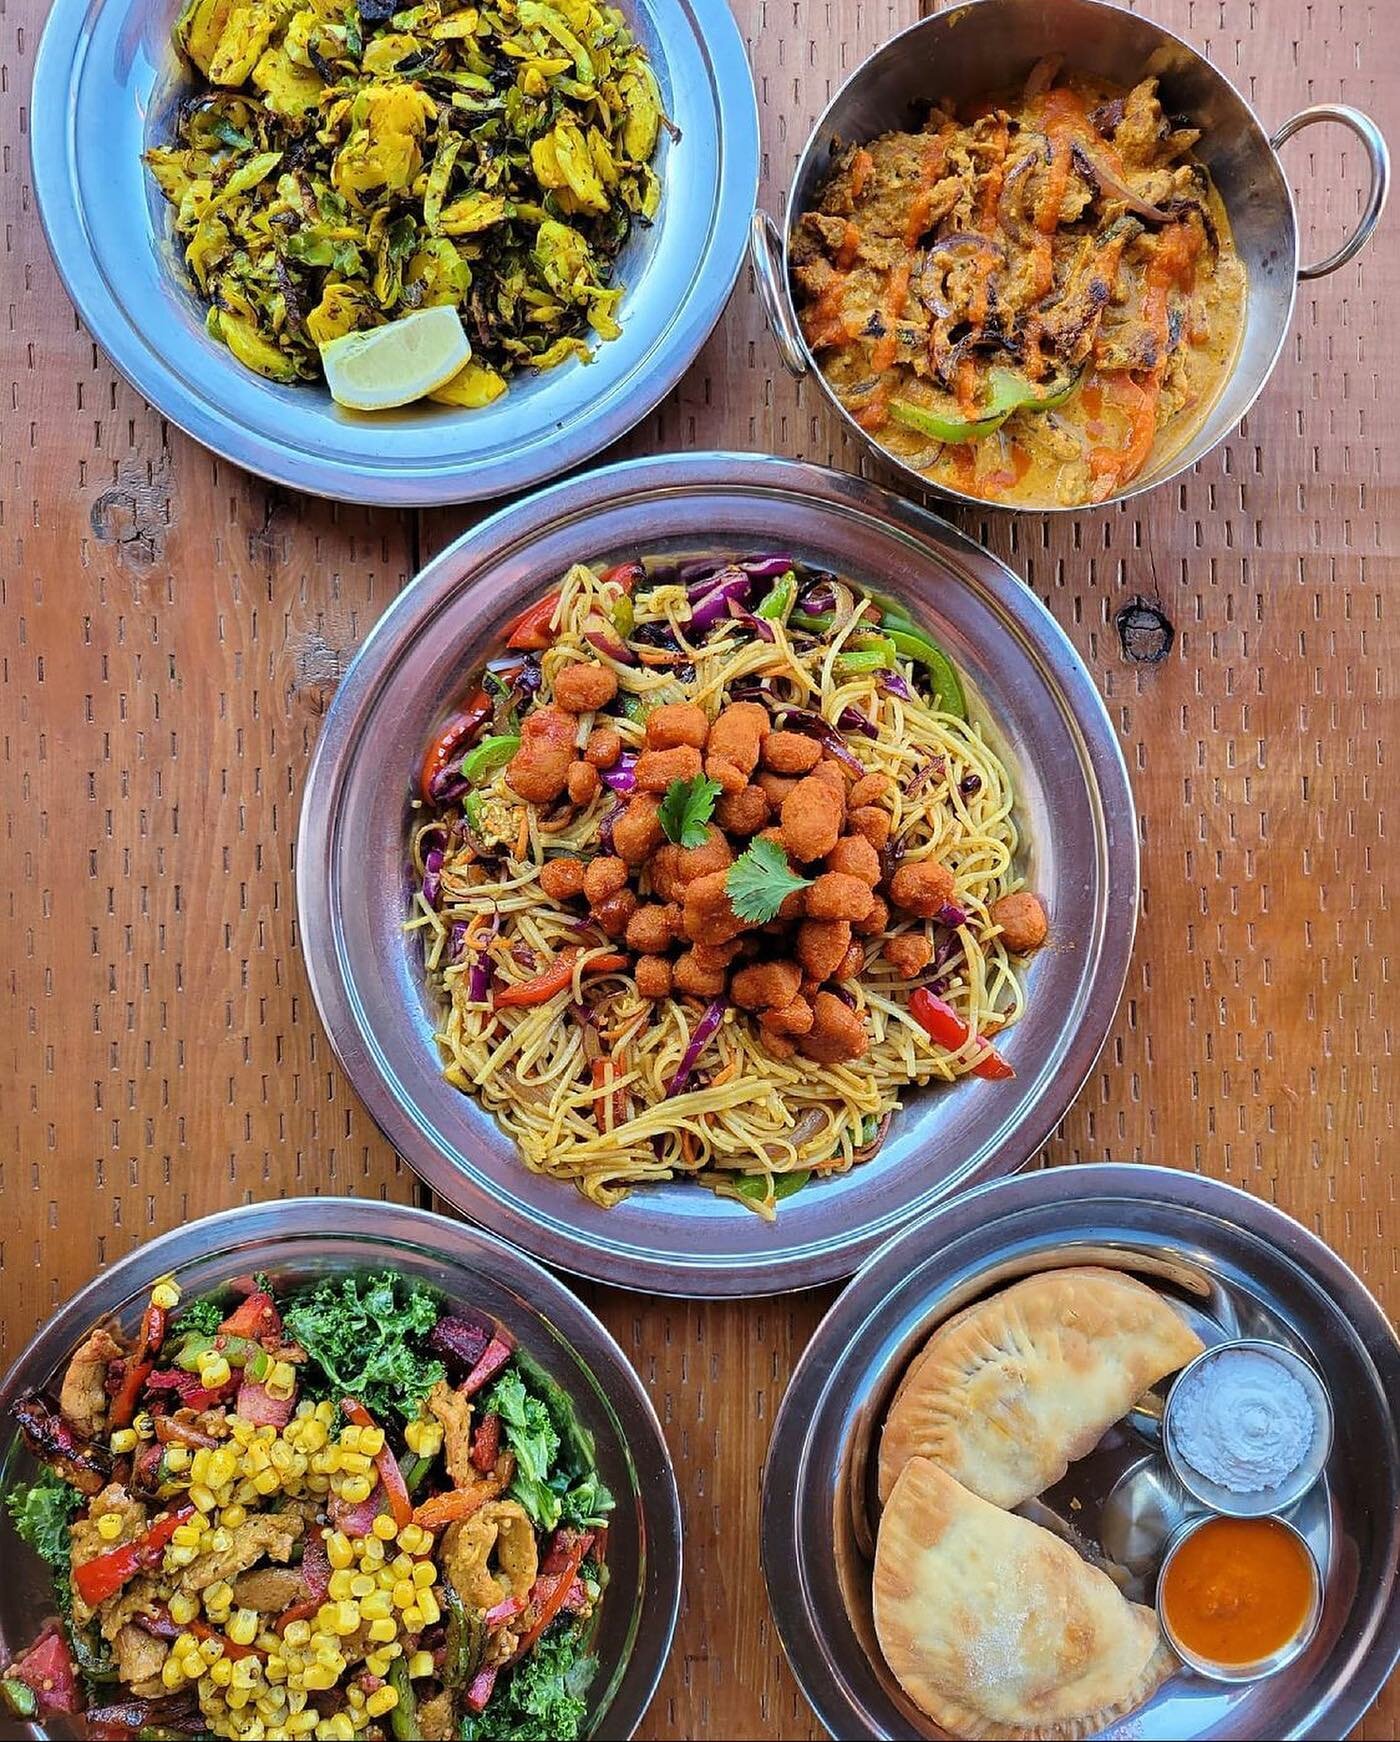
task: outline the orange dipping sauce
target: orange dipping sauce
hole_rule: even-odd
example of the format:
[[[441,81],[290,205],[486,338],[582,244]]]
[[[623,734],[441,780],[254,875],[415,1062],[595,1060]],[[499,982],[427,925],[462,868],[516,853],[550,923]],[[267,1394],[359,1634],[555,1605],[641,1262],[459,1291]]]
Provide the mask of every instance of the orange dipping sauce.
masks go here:
[[[1197,1528],[1173,1554],[1161,1586],[1162,1619],[1181,1646],[1198,1658],[1227,1667],[1244,1667],[1268,1658],[1294,1640],[1307,1624],[1315,1596],[1316,1576],[1312,1559],[1293,1532],[1273,1519],[1216,1517]]]

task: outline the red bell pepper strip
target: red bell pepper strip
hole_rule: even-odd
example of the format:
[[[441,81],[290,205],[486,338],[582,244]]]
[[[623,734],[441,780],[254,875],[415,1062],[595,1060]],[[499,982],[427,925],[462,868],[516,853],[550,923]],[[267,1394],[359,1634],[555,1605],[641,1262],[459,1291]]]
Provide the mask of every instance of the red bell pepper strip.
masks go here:
[[[511,1357],[512,1351],[509,1345],[497,1337],[493,1337],[480,1359],[469,1373],[459,1389],[462,1395],[470,1398],[501,1370]],[[494,1458],[491,1467],[496,1464]]]
[[[479,688],[462,707],[453,712],[427,748],[420,772],[420,791],[426,803],[434,800],[434,784],[453,762],[459,759],[469,742],[493,717],[493,704],[483,688]]]
[[[386,1442],[372,1458],[386,1495],[391,1515],[397,1528],[401,1529],[412,1521],[413,1507],[404,1479],[396,1458]],[[372,1416],[363,1405],[354,1399],[343,1399],[340,1406],[341,1411],[348,1421],[362,1428],[375,1426]]]
[[[269,1337],[280,1337],[282,1332],[281,1318],[272,1296],[265,1291],[255,1290],[246,1297],[234,1311],[220,1325],[215,1337],[238,1337],[254,1341]]]
[[[953,1052],[962,1049],[971,1037],[971,1031],[966,1023],[950,1005],[935,995],[926,987],[917,987],[910,998],[910,1012],[935,1042]],[[984,1038],[978,1037],[981,1054],[969,1073],[988,1080],[1014,1079],[1015,1071]]]
[[[645,575],[645,569],[642,563],[636,560],[611,566],[600,573],[600,580],[606,584],[618,584],[624,592],[630,594],[635,583]]]
[[[554,637],[550,624],[560,601],[561,593],[556,591],[530,605],[507,625],[504,638],[506,647],[513,650],[543,651],[552,645]]]
[[[125,1586],[138,1572],[155,1568],[175,1530],[195,1513],[194,1505],[187,1503],[160,1520],[141,1537],[81,1564],[73,1570],[73,1583],[87,1608],[94,1609]]]
[[[152,1304],[144,1312],[136,1345],[125,1359],[121,1384],[112,1401],[109,1411],[109,1428],[114,1431],[128,1427],[135,1416],[138,1400],[155,1366],[155,1357],[164,1341],[168,1314],[165,1309]]]
[[[215,1450],[221,1445],[219,1440],[187,1424],[176,1421],[164,1414],[154,1418],[155,1437],[163,1444],[174,1442],[192,1448]]]
[[[499,1454],[501,1435],[501,1419],[498,1414],[492,1413],[485,1416],[474,1433],[471,1446],[470,1460],[474,1468],[483,1474],[489,1474],[494,1468]]]
[[[545,1002],[571,985],[579,952],[575,947],[561,952],[547,969],[525,981],[504,987],[493,995],[493,1008],[531,1007]],[[623,954],[607,953],[593,958],[584,965],[583,973],[588,974],[612,972],[627,967],[629,958]]]
[[[542,1563],[547,1568],[558,1562],[557,1568],[540,1572],[531,1591],[526,1623],[511,1661],[516,1661],[527,1653],[563,1607],[580,1566],[593,1540],[592,1532],[566,1533],[556,1531],[555,1544]]]

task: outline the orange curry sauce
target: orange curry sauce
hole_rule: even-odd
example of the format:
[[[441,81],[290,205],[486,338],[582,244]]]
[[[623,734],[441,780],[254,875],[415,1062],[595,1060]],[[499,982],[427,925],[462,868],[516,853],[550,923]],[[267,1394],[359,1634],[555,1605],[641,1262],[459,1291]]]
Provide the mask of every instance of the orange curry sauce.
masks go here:
[[[1306,1624],[1314,1597],[1316,1572],[1307,1551],[1288,1528],[1272,1519],[1215,1517],[1201,1526],[1179,1547],[1166,1570],[1161,1593],[1162,1618],[1181,1645],[1202,1660],[1238,1669],[1268,1658],[1298,1636]]]

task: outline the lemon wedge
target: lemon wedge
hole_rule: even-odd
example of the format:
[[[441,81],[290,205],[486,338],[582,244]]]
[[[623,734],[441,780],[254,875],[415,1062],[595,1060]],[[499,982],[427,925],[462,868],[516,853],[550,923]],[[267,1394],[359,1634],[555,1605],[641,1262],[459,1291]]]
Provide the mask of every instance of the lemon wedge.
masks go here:
[[[470,358],[472,350],[455,307],[438,304],[372,329],[344,334],[321,347],[321,361],[331,394],[338,404],[358,411],[375,411],[404,405],[423,397],[453,378]]]

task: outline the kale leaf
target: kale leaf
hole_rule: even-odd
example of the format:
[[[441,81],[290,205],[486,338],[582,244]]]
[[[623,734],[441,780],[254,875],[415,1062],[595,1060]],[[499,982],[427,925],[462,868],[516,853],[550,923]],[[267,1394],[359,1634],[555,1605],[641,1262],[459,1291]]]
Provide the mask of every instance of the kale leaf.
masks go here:
[[[393,1412],[412,1420],[430,1389],[445,1376],[442,1363],[426,1353],[425,1340],[441,1313],[438,1303],[424,1287],[403,1284],[391,1271],[379,1275],[324,1282],[295,1296],[284,1311],[285,1327],[310,1356],[314,1365],[303,1371],[303,1392],[313,1397],[355,1398],[378,1418]]]
[[[191,1301],[179,1314],[171,1328],[172,1334],[177,1335],[189,1333],[205,1336],[213,1336],[228,1314],[229,1309],[213,1296],[204,1296]]]
[[[596,1659],[581,1650],[581,1630],[575,1621],[551,1630],[499,1686],[483,1713],[465,1717],[461,1731],[462,1742],[577,1742],[587,1710],[585,1695],[596,1671]]]
[[[81,1493],[47,1468],[31,1485],[13,1488],[6,1496],[6,1504],[20,1538],[51,1567],[60,1609],[65,1616],[71,1613],[70,1552],[70,1527],[73,1516],[86,1504]]]

